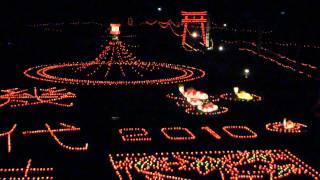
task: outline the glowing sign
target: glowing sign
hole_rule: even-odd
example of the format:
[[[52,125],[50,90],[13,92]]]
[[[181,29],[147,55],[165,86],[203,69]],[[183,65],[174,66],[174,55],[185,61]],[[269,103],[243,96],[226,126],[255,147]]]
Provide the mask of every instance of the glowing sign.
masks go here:
[[[113,35],[120,35],[120,28],[121,24],[115,24],[111,23],[110,26],[111,27],[110,34]]]

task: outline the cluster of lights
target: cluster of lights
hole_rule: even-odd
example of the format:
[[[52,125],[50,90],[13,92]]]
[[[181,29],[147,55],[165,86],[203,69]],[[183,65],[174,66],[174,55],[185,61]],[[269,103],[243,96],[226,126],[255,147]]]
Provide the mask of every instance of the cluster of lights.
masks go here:
[[[149,134],[148,131],[144,128],[121,128],[123,129],[119,129],[119,133],[122,137],[122,141],[125,142],[143,142],[149,141],[153,140],[149,137],[148,138]]]
[[[302,133],[305,128],[307,128],[307,125],[299,123],[296,123],[290,120],[287,120],[286,118],[282,121],[284,122],[278,122],[270,123],[266,124],[266,130],[269,131],[280,133],[296,133],[294,134]]]
[[[205,13],[206,12],[188,12],[182,11],[182,15],[184,18],[181,23],[175,23],[170,19],[167,21],[160,21],[156,20],[152,21],[146,21],[140,24],[143,25],[148,25],[150,26],[159,25],[160,28],[165,29],[170,28],[170,29],[174,35],[178,37],[182,37],[182,47],[188,52],[203,52],[202,50],[194,47],[186,42],[187,36],[188,35],[194,38],[202,37],[202,41],[200,43],[201,45],[206,46],[205,33],[205,26],[204,26],[206,19],[204,19]],[[201,34],[195,31],[191,32],[190,31],[188,27],[188,24],[199,24],[200,22],[201,28]],[[177,32],[176,28],[180,28],[182,25],[183,29],[183,33],[182,34]],[[191,19],[190,16],[193,15]],[[195,18],[199,16],[199,18]]]
[[[70,22],[52,22],[48,23],[34,24],[30,24],[26,26],[29,27],[37,28],[42,27],[53,27],[62,26],[60,27],[67,25],[90,25],[105,26],[105,24],[100,23],[92,21],[81,22],[79,21],[74,21]]]
[[[1,90],[0,99],[0,101],[5,101],[2,103],[0,103],[0,107],[9,106],[12,108],[22,107],[27,106],[32,106],[44,104],[49,104],[58,106],[63,107],[72,107],[74,103],[60,103],[60,101],[62,101],[66,99],[72,99],[77,98],[75,94],[71,92],[69,92],[65,89],[58,89],[55,87],[44,89],[39,89],[39,90],[35,87],[34,86],[33,93],[34,94],[28,93],[28,89],[23,89],[15,88],[3,90]]]
[[[162,127],[161,132],[164,136],[166,138],[169,140],[176,141],[184,141],[195,140],[196,138],[196,137],[188,128],[182,127],[165,127],[167,128],[163,128]],[[184,132],[189,135],[187,136],[175,136],[171,135],[167,132],[172,131],[176,132],[177,131]]]
[[[68,26],[73,25],[73,26],[84,25],[95,25],[101,27],[105,27],[105,24],[103,24],[96,22],[88,22],[72,21],[74,22],[69,22],[51,23],[34,24],[30,24],[26,26],[29,28],[32,28],[38,30],[40,30],[46,32],[57,32],[61,33],[63,30],[64,26]]]
[[[262,100],[262,98],[261,97],[254,94],[248,93],[244,91],[239,91],[239,89],[238,87],[234,87],[234,92],[232,93],[225,93],[220,95],[220,98],[225,100],[234,101],[247,101],[258,102]]]
[[[51,180],[55,179],[51,176],[44,176],[32,175],[35,174],[52,173],[54,170],[54,168],[33,168],[31,167],[32,161],[32,159],[29,159],[25,168],[0,168],[0,177],[1,175],[0,179],[7,180],[5,179],[12,180]],[[13,174],[24,174],[19,176],[17,175],[11,175]]]
[[[145,24],[151,26],[157,25],[157,24],[162,28],[166,28],[170,26],[176,27],[178,27],[176,28],[181,27],[181,24],[180,23],[176,23],[174,22],[170,19],[167,21],[161,21],[157,20],[151,21],[145,21],[140,24],[140,25],[144,25]]]
[[[176,23],[174,22],[170,19],[167,21],[157,21],[159,20],[151,21],[146,21],[140,24],[141,25],[148,25],[150,26],[159,25],[160,28],[165,29],[170,28],[170,29],[174,35],[178,37],[182,37],[182,35],[176,32],[178,31],[174,28],[178,28],[182,26],[181,25],[180,23]]]
[[[248,127],[246,126],[225,126],[222,128],[225,133],[226,133],[231,137],[235,139],[254,139],[258,137],[257,133],[256,133]],[[234,133],[230,131],[230,129],[237,130],[235,131],[244,130],[246,131],[250,134],[248,135],[239,135]]]
[[[48,129],[44,130],[38,130],[28,131],[24,131],[21,133],[25,136],[32,135],[47,134],[48,132],[51,136],[56,142],[56,143],[64,149],[71,151],[87,151],[88,149],[88,143],[81,147],[78,147],[66,145],[63,143],[61,141],[56,135],[56,133],[71,132],[80,131],[81,129],[77,127],[63,123],[59,123],[62,128],[56,129],[51,129],[51,127],[46,122],[45,127]]]
[[[108,45],[106,45],[104,49],[94,60],[87,62],[64,63],[52,65],[43,65],[30,68],[24,71],[24,75],[30,78],[43,81],[80,85],[123,85],[155,85],[166,84],[181,83],[196,80],[205,77],[205,71],[190,66],[155,62],[145,62],[138,59],[131,53],[129,51],[124,42],[116,40],[118,41],[109,41]],[[124,80],[113,79],[109,77],[112,68],[118,68],[123,76]],[[159,76],[165,76],[167,77],[150,79],[145,78],[144,73],[153,74]],[[136,77],[127,77],[127,70],[136,74]],[[64,71],[63,75],[58,72]],[[113,31],[117,34],[116,30]]]
[[[119,179],[134,179],[141,176],[147,179],[163,179],[186,180],[191,179],[190,174],[193,174],[192,179],[196,178],[207,177],[213,173],[220,175],[220,179],[268,179],[272,180],[284,178],[307,176],[316,180],[320,178],[319,172],[311,167],[287,150],[267,149],[269,150],[258,150],[214,151],[195,151],[191,152],[187,151],[175,152],[163,152],[151,154],[143,153],[109,154],[109,159],[113,167],[116,174]]]
[[[186,113],[194,115],[205,115],[209,116],[218,115],[228,112],[228,108],[219,106],[214,103],[219,102],[219,98],[215,98],[214,96],[209,96],[209,95],[205,93],[191,88],[185,91],[183,86],[180,86],[179,89],[181,95],[177,95],[173,93],[166,95],[167,98],[176,101],[177,106],[180,107],[184,108]]]

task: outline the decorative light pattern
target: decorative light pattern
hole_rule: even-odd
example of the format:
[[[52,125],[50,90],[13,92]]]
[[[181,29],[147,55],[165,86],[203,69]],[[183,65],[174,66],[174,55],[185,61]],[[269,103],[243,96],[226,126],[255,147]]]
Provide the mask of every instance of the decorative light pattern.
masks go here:
[[[0,168],[0,180],[7,180],[5,179],[14,180],[50,180],[54,179],[53,176],[47,176],[49,175],[44,176],[40,176],[37,174],[43,174],[52,173],[54,170],[54,168],[33,168],[31,167],[32,161],[32,159],[29,159],[25,168]],[[16,175],[18,174],[24,174],[22,175]]]
[[[12,148],[11,141],[12,134],[16,128],[17,126],[17,124],[14,124],[12,128],[8,131],[3,133],[0,133],[0,138],[3,137],[7,136],[7,147],[8,153],[10,153]]]
[[[60,103],[60,101],[62,101],[66,99],[72,99],[77,98],[75,94],[71,92],[67,92],[67,90],[65,89],[58,89],[55,87],[44,89],[39,89],[39,90],[35,87],[34,86],[33,93],[34,94],[28,93],[27,89],[12,88],[12,89],[1,90],[1,93],[0,98],[0,102],[5,101],[2,103],[0,103],[0,107],[9,106],[12,108],[22,107],[27,106],[32,106],[44,104],[49,104],[58,106],[63,107],[72,107],[74,103]]]
[[[267,150],[258,150],[214,151],[196,151],[190,152],[186,151],[176,152],[163,152],[151,154],[143,153],[109,154],[109,159],[113,167],[118,179],[141,179],[142,176],[146,179],[166,179],[185,180],[206,178],[214,174],[222,179],[279,179],[287,177],[303,177],[307,176],[316,180],[320,177],[319,172],[311,167],[287,150],[276,150],[271,149]]]
[[[148,131],[144,128],[121,128],[123,129],[119,129],[119,134],[122,135],[122,140],[125,142],[130,142],[144,141],[149,141],[153,140],[149,137],[149,135]],[[127,134],[128,133],[130,134]]]
[[[196,137],[188,128],[182,127],[166,127],[168,128],[163,128],[162,127],[161,132],[168,140],[179,141],[184,141],[195,140],[196,138]],[[169,131],[171,131],[175,132],[180,131],[180,132],[182,131],[188,134],[188,136],[179,136],[169,135],[171,134],[167,132]]]
[[[299,123],[296,123],[290,120],[287,120],[286,118],[282,121],[284,122],[278,122],[270,123],[266,124],[266,130],[275,132],[280,133],[296,133],[294,134],[302,133],[305,128],[307,128],[307,125]]]
[[[234,93],[225,93],[220,95],[220,98],[225,100],[234,101],[247,101],[247,102],[249,101],[258,102],[262,100],[262,98],[261,97],[254,94],[248,93],[244,91],[239,91],[239,89],[238,87],[234,87]]]
[[[190,66],[155,62],[145,62],[138,59],[131,53],[130,53],[125,44],[121,41],[109,41],[108,45],[106,45],[103,51],[94,60],[87,62],[82,62],[66,63],[51,65],[43,65],[30,68],[24,71],[24,75],[30,78],[43,81],[80,85],[154,85],[180,83],[191,81],[205,77],[205,71]],[[110,74],[112,68],[120,71],[121,76],[120,81],[118,76],[112,78]],[[136,74],[136,77],[130,77],[126,74]],[[153,79],[147,79],[145,76],[157,77]]]
[[[185,112],[189,114],[196,115],[205,115],[209,116],[218,115],[228,112],[228,108],[219,106],[215,103],[219,101],[219,98],[213,97],[215,96],[210,96],[207,94],[203,92],[195,90],[196,89],[191,88],[185,91],[183,86],[180,86],[179,89],[181,95],[176,95],[175,93],[167,94],[166,97],[175,101],[178,107],[182,107],[185,108]]]
[[[61,141],[56,135],[56,133],[69,132],[71,132],[80,131],[81,129],[77,127],[70,125],[62,123],[60,123],[60,126],[63,128],[55,129],[51,129],[51,127],[46,122],[45,127],[48,129],[44,130],[40,130],[26,131],[22,132],[22,133],[24,136],[31,135],[47,134],[48,133],[53,137],[57,144],[63,148],[64,149],[71,151],[87,151],[88,149],[88,143],[81,147],[78,147],[66,145],[63,143]]]
[[[182,24],[183,23],[175,23],[170,19],[167,21],[157,21],[159,20],[151,21],[146,21],[140,24],[141,25],[147,25],[152,26],[159,25],[160,28],[165,29],[170,28],[171,32],[177,37],[184,37],[184,34],[178,33],[176,28],[180,28],[181,26],[184,28],[186,28],[185,31],[185,35],[188,35],[194,37],[199,37],[199,34],[197,33],[191,33],[187,26],[182,26]],[[205,52],[200,49],[196,48],[189,44],[185,41],[183,41],[182,46],[185,51],[190,52]],[[206,45],[201,41],[200,40],[199,44],[205,47]],[[204,39],[202,38],[201,38],[202,40]]]
[[[259,52],[254,49],[257,49],[257,43],[255,42],[243,41],[232,41],[222,40],[221,42],[226,43],[224,44],[239,45],[244,45],[247,47],[243,47],[239,48],[239,51],[246,52],[250,53],[265,60],[273,63],[280,67],[296,73],[300,75],[306,76],[308,78],[312,78],[316,76],[320,72],[319,68],[313,65],[296,60],[292,59],[263,47],[259,47]],[[317,48],[317,46],[312,47],[311,45],[303,45],[303,47],[308,48]],[[270,44],[267,42],[260,42],[263,44]],[[274,43],[277,44],[282,44],[280,43]]]
[[[231,137],[235,139],[253,139],[258,137],[258,135],[252,130],[248,127],[246,126],[225,126],[222,128],[225,133],[226,133]],[[248,135],[239,135],[234,133],[230,131],[232,129],[237,131],[244,130],[250,134]]]

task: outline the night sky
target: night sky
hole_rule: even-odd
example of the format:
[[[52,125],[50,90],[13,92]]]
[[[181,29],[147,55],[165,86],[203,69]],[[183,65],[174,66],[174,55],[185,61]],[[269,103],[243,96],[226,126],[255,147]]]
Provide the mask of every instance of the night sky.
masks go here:
[[[227,0],[209,0],[205,1],[187,0],[119,0],[115,1],[105,0],[63,0],[37,1],[33,0],[29,1],[22,1],[15,0],[11,1],[2,1],[0,16],[2,22],[1,27],[6,28],[10,26],[32,23],[69,21],[76,20],[90,20],[104,22],[110,20],[125,21],[127,17],[131,16],[137,19],[172,19],[179,20],[180,16],[178,12],[181,10],[208,10],[213,17],[215,22],[224,22],[235,23],[240,26],[242,25],[251,27],[255,27],[259,26],[282,30],[287,32],[286,34],[291,37],[302,37],[306,40],[311,39],[308,41],[319,39],[316,31],[320,26],[317,16],[320,14],[316,0],[302,1],[292,1],[288,0],[276,1],[264,0],[260,1],[248,0],[243,1]],[[157,12],[157,7],[162,7],[163,11],[161,13]],[[285,14],[281,14],[282,10]]]

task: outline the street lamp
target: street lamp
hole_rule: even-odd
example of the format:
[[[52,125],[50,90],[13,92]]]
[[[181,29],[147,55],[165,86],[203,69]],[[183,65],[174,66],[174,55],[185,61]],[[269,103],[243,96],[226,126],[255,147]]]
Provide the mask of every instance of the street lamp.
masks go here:
[[[244,74],[245,78],[248,78],[249,74],[250,74],[250,70],[247,68],[245,69],[244,70]]]
[[[224,48],[221,44],[218,48],[219,51],[224,51]]]

